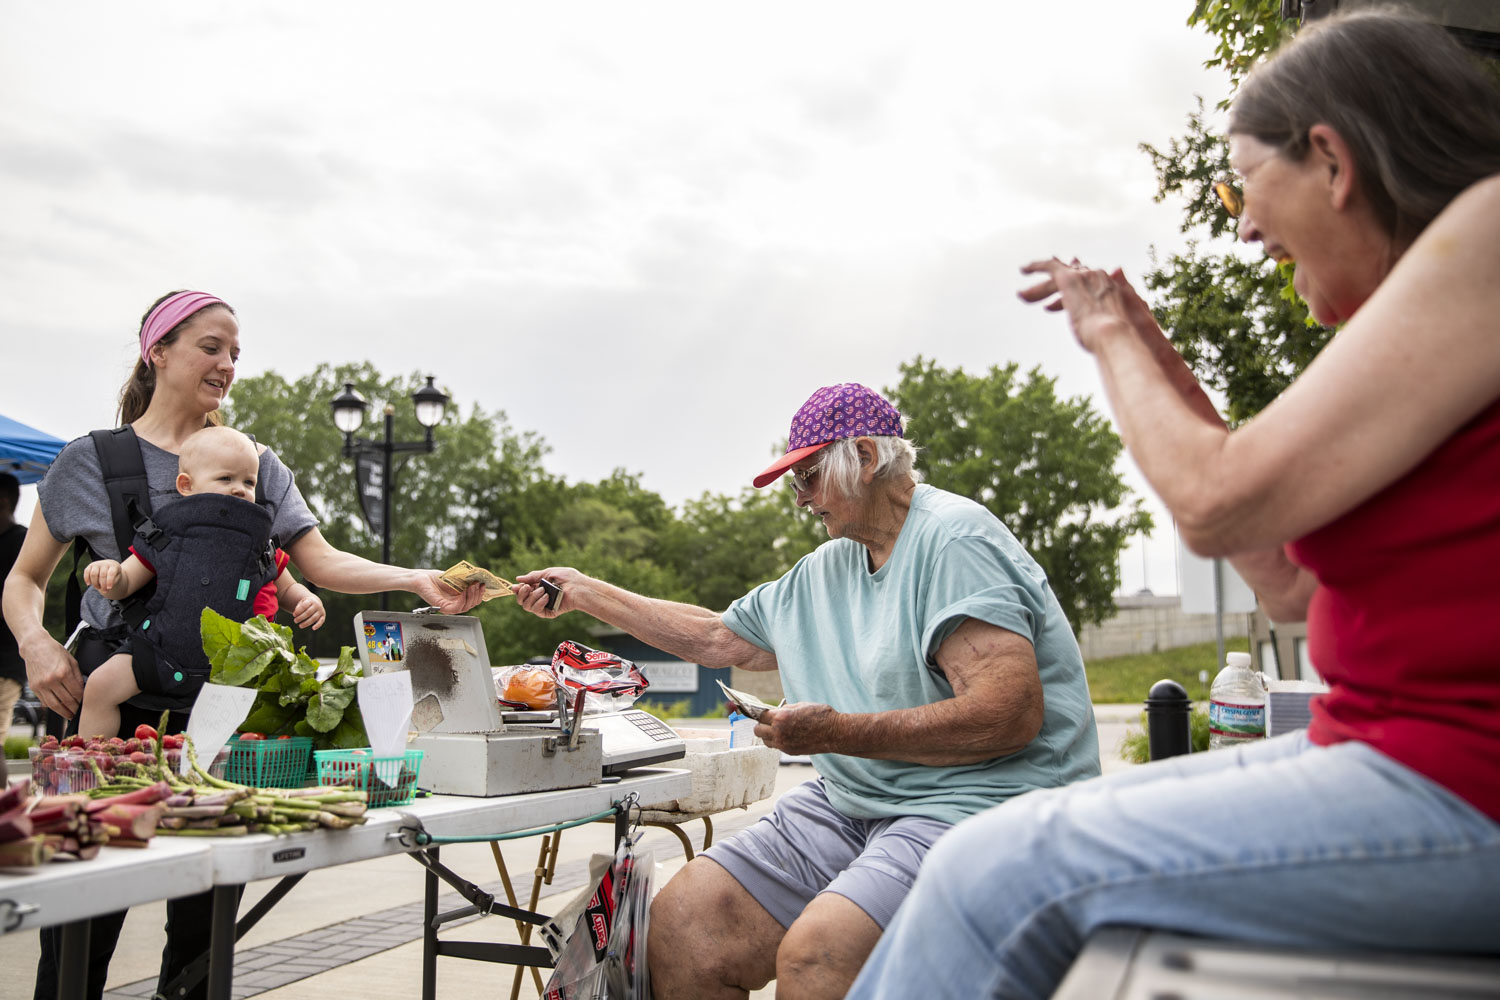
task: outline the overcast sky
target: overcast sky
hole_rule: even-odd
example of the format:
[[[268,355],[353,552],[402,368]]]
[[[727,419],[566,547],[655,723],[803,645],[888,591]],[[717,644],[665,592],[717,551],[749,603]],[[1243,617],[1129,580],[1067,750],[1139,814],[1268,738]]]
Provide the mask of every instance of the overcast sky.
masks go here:
[[[1154,204],[1154,174],[1137,145],[1178,135],[1198,93],[1211,105],[1224,94],[1224,75],[1202,69],[1212,40],[1184,26],[1193,0],[929,3],[262,3],[3,3],[0,30],[0,338],[6,353],[0,412],[66,439],[111,423],[141,313],[161,292],[186,286],[215,292],[240,313],[243,377],[367,359],[389,374],[422,369],[465,404],[505,411],[517,429],[538,431],[553,448],[546,465],[571,481],[598,479],[623,466],[674,505],[703,492],[736,493],[765,465],[797,406],[819,385],[845,381],[894,386],[900,364],[920,354],[973,371],[1011,360],[1058,377],[1061,393],[1104,400],[1093,367],[1058,317],[1017,301],[1021,263],[1054,253],[1143,273],[1149,251],[1181,248],[1181,204]],[[1124,553],[1124,590],[1175,591],[1170,526],[1162,516],[1156,539]]]

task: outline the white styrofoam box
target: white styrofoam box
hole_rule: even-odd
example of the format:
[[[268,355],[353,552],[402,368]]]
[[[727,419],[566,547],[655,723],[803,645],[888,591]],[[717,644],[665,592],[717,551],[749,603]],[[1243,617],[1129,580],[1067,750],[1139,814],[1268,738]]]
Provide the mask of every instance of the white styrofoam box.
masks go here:
[[[693,780],[692,792],[684,797],[643,805],[644,810],[688,814],[710,814],[734,808],[741,808],[773,795],[781,756],[780,751],[766,746],[757,746],[729,749],[725,738],[713,739],[686,738],[687,752],[684,758],[669,762],[666,766],[690,770]]]

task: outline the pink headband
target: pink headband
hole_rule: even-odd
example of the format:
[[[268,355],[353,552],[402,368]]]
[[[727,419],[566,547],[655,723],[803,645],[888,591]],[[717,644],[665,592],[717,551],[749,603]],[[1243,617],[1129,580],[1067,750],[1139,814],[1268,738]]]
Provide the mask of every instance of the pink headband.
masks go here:
[[[169,297],[152,310],[143,324],[141,331],[141,358],[147,367],[151,367],[150,348],[185,319],[201,309],[214,304],[228,305],[212,294],[194,291],[183,291]]]

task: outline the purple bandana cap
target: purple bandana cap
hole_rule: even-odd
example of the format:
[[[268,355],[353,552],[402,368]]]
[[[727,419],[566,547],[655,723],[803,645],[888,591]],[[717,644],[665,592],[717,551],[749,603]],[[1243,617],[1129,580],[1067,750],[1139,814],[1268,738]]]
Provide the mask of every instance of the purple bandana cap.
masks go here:
[[[776,480],[795,464],[833,441],[862,436],[904,437],[901,416],[894,406],[874,390],[855,382],[819,388],[799,409],[791,421],[788,451],[753,480],[758,489]]]
[[[894,406],[872,389],[857,383],[846,383],[820,388],[807,400],[792,419],[789,434],[789,451],[858,436],[903,436],[901,416]]]

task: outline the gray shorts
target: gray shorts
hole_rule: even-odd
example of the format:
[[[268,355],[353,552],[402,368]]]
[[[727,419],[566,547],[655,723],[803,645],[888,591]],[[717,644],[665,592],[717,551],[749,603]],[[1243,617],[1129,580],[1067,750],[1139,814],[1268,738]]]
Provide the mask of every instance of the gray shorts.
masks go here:
[[[823,892],[832,892],[851,900],[884,929],[911,888],[921,862],[933,844],[952,825],[935,819],[918,816],[853,820],[835,809],[828,800],[820,777],[792,789],[778,800],[772,811],[751,827],[703,852],[736,879],[783,927],[789,927],[814,897]]]

